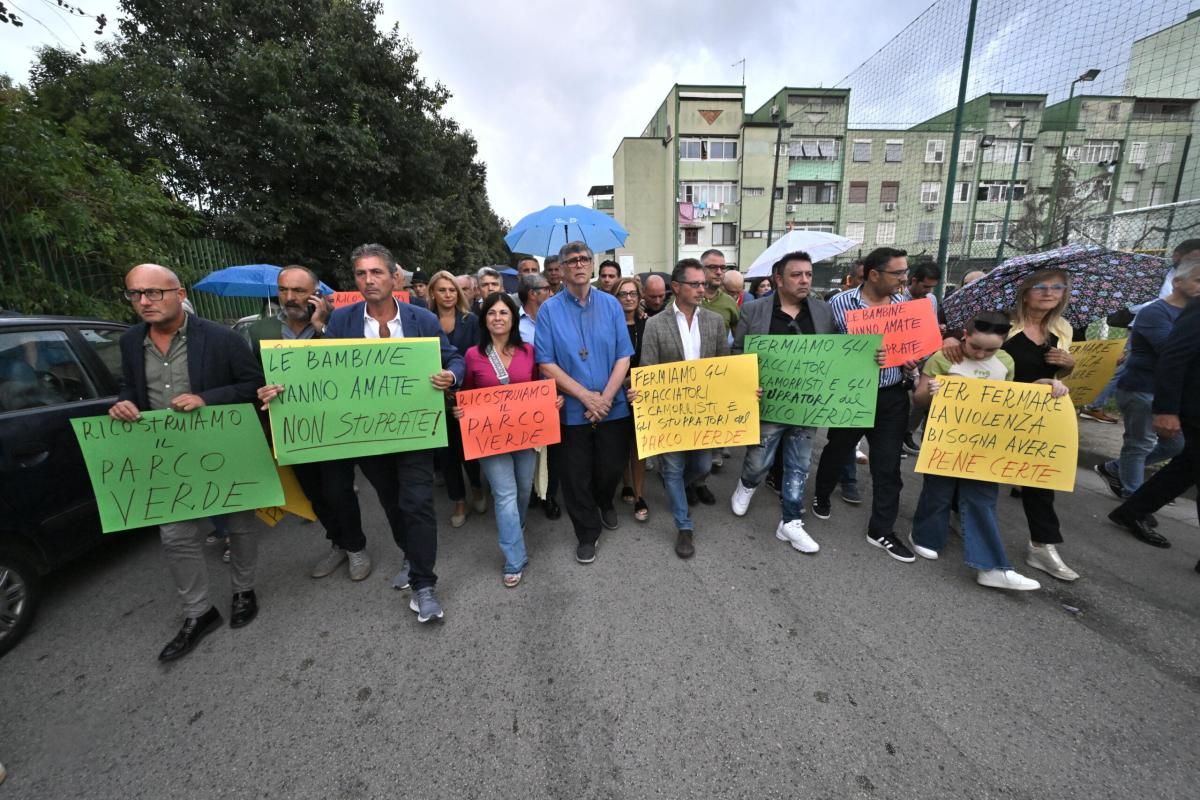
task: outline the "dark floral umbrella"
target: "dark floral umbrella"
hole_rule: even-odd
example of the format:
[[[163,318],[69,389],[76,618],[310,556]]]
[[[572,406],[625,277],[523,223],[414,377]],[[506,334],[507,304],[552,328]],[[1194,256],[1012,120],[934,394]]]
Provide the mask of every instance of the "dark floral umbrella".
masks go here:
[[[1082,327],[1115,311],[1156,299],[1170,265],[1170,261],[1159,257],[1111,250],[1095,245],[1074,244],[1052,250],[1018,257],[1007,260],[980,279],[956,291],[944,301],[943,306],[948,328],[961,329],[970,318],[982,311],[1007,311],[1015,305],[1018,286],[1029,275],[1042,269],[1060,269],[1072,275],[1071,297],[1064,316],[1072,327]]]

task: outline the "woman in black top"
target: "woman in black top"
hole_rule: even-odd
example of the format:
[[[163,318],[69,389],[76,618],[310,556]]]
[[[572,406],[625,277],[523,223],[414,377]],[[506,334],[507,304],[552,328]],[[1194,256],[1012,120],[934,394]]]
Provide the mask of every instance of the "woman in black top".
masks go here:
[[[1060,270],[1042,270],[1029,275],[1018,288],[1016,304],[1012,310],[1013,326],[1003,348],[1014,361],[1014,381],[1048,383],[1055,397],[1066,395],[1067,390],[1060,380],[1074,369],[1074,360],[1068,350],[1073,330],[1062,316],[1070,297],[1070,275]],[[1054,490],[1035,487],[1022,487],[1020,493],[1030,533],[1026,556],[1026,563],[1064,581],[1074,581],[1079,575],[1064,563],[1056,548],[1063,542],[1058,518],[1054,506]]]
[[[630,363],[630,369],[639,365],[646,317],[641,308],[641,283],[636,277],[623,277],[614,285],[613,291],[624,311],[627,330],[634,350]],[[624,502],[634,504],[634,519],[645,522],[648,518],[649,510],[643,497],[645,461],[637,458],[636,439],[630,450],[629,462],[624,473],[621,497]],[[626,389],[630,379],[627,374]]]

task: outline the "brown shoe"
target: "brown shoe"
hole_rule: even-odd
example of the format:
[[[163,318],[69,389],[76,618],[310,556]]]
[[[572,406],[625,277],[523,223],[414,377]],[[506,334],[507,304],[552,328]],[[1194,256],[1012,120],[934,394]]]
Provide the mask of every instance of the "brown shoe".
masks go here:
[[[691,558],[694,554],[695,550],[693,540],[693,532],[689,530],[679,530],[675,547],[675,551],[678,557],[685,559]]]

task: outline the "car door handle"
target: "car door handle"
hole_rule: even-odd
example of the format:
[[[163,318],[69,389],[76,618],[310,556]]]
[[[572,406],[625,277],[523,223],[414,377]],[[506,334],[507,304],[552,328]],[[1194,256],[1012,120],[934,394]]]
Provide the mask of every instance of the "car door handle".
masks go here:
[[[21,468],[33,468],[41,465],[48,460],[50,453],[43,443],[36,443],[15,449],[12,454],[14,462]]]

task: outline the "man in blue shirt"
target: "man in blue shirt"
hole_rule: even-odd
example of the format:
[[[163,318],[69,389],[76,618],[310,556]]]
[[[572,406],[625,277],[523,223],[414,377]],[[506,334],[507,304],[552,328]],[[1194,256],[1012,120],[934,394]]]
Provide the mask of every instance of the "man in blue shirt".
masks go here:
[[[537,314],[536,359],[545,377],[553,379],[566,398],[561,413],[561,443],[557,450],[565,503],[578,539],[576,558],[580,563],[593,563],[601,526],[613,531],[618,525],[612,499],[627,459],[632,436],[630,411],[622,385],[634,350],[625,326],[624,312],[616,298],[591,287],[593,253],[584,242],[568,242],[559,252],[566,290],[545,301]]]

